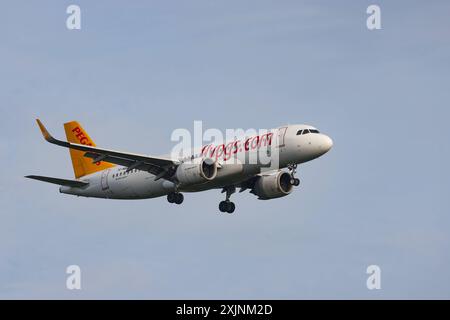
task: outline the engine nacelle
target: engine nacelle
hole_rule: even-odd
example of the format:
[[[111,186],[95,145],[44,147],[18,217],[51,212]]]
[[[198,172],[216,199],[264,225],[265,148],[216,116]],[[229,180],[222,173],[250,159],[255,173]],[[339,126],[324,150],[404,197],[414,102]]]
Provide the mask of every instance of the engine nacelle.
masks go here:
[[[211,159],[207,158],[205,159],[201,159],[200,162],[195,162],[183,163],[179,165],[176,171],[175,175],[177,180],[183,185],[187,185],[198,184],[213,180],[217,174],[217,163]]]
[[[262,176],[257,180],[251,192],[258,196],[258,199],[265,200],[277,198],[285,196],[291,193],[293,189],[293,187],[290,181],[292,176],[286,172],[280,171],[270,175]]]

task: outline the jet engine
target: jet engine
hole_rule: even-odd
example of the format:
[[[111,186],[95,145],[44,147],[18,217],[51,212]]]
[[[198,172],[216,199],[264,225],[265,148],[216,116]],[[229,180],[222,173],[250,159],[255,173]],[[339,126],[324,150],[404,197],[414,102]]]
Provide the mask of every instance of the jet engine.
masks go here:
[[[291,176],[288,172],[279,171],[274,174],[261,176],[256,182],[251,192],[252,193],[258,196],[258,199],[265,200],[277,198],[285,196],[291,193],[293,189],[291,182]]]
[[[217,174],[217,164],[213,159],[205,158],[207,159],[202,159],[198,162],[192,163],[194,162],[184,163],[180,164],[177,169],[175,175],[177,180],[183,185],[187,185],[198,184],[213,180]]]

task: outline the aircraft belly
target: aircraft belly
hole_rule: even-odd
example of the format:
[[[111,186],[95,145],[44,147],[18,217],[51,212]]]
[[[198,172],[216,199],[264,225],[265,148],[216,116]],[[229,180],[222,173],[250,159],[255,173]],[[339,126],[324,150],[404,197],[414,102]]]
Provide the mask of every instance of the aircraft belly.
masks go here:
[[[241,165],[240,170],[236,170],[236,167],[232,168],[227,168],[224,166],[220,169],[216,178],[211,181],[205,183],[189,186],[181,187],[179,191],[191,192],[195,192],[218,188],[221,188],[225,186],[234,185],[246,180],[255,175],[260,173],[260,167],[256,165]],[[234,166],[233,164],[229,166]]]
[[[156,181],[154,180],[155,176],[147,173],[140,174],[132,175],[120,178],[112,183],[111,182],[112,198],[119,199],[142,199],[158,197],[165,195],[175,190],[175,186],[172,182],[162,179]]]

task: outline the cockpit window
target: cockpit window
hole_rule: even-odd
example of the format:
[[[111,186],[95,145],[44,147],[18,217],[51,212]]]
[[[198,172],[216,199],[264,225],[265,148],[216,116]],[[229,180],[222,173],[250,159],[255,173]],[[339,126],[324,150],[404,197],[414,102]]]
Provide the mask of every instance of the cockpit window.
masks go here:
[[[316,129],[302,129],[304,130],[299,130],[297,133],[297,135],[302,135],[310,133],[321,133]]]

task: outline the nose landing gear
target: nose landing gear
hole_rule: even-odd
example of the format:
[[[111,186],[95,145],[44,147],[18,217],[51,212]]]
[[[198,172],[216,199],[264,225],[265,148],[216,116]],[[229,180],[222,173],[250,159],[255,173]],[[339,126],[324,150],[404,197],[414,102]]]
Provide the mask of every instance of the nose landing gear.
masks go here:
[[[300,179],[296,178],[295,177],[297,166],[297,164],[290,164],[289,166],[288,164],[288,169],[290,172],[291,177],[290,181],[291,185],[295,186],[299,186],[300,182]]]
[[[179,205],[180,204],[184,201],[184,197],[183,194],[179,193],[171,193],[167,195],[167,199],[169,203],[174,203]]]
[[[236,191],[236,188],[233,186],[229,187],[227,187],[223,188],[222,193],[226,192],[226,200],[219,203],[219,210],[222,212],[226,212],[230,214],[232,214],[235,210],[235,204],[228,199],[232,196],[231,195]]]

